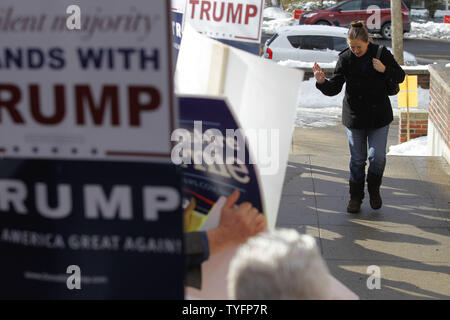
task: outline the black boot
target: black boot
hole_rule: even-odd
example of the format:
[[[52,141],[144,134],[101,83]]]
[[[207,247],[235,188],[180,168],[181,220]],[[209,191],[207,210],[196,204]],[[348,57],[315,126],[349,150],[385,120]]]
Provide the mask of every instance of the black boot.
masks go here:
[[[361,204],[364,197],[364,187],[365,183],[364,178],[363,180],[357,181],[349,180],[350,192],[350,200],[348,204],[347,211],[347,212],[352,213],[358,213],[360,210]]]
[[[381,208],[382,204],[382,201],[380,193],[380,188],[382,180],[382,176],[379,176],[370,172],[368,172],[367,179],[368,186],[368,190],[370,197],[370,204],[372,208],[373,209],[377,209]]]

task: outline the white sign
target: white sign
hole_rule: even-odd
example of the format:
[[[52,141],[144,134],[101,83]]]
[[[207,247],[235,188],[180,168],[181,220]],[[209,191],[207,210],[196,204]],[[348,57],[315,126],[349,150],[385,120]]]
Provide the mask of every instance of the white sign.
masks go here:
[[[187,0],[171,0],[171,10],[175,12],[184,13],[184,12],[186,5]]]
[[[170,161],[171,147],[170,134],[174,129],[177,110],[173,96],[172,69],[172,47],[170,18],[170,0],[133,0],[129,1],[113,0],[80,0],[75,3],[81,10],[69,11],[72,0],[2,0],[0,11],[0,155],[17,158],[123,159]],[[81,28],[68,28],[75,23]]]
[[[295,113],[299,97],[299,89],[303,76],[303,71],[285,67],[240,50],[228,47],[229,52],[226,56],[218,54],[227,46],[200,34],[189,26],[185,29],[178,59],[175,79],[177,94],[205,95],[210,94],[209,85],[212,79],[220,78],[222,83],[219,87],[223,87],[222,97],[226,97],[243,130],[246,134],[250,129],[268,132],[275,129],[279,132],[278,141],[278,148],[270,150],[270,159],[276,161],[267,163],[260,163],[257,156],[256,168],[260,178],[261,195],[265,215],[270,229],[275,228],[287,164],[289,151],[294,125]],[[238,247],[232,247],[211,256],[209,260],[202,264],[202,289],[198,290],[190,287],[186,290],[187,296],[196,299],[227,299],[226,278],[230,261]],[[249,151],[257,155],[257,148],[261,145],[258,135],[247,135]],[[220,64],[225,66],[223,70],[219,71]],[[227,61],[218,61],[217,57],[224,59]],[[270,81],[261,81],[261,79],[270,79]],[[213,227],[212,221],[207,227]]]
[[[199,32],[212,38],[248,42],[260,42],[262,21],[264,5],[264,0],[186,0],[185,18],[183,25],[190,24]]]

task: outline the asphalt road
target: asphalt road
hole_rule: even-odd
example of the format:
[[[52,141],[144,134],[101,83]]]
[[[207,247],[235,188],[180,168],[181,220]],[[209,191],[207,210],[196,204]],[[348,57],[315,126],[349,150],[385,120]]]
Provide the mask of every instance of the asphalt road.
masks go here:
[[[419,39],[404,39],[404,50],[416,56],[419,65],[423,65],[430,64],[434,62],[450,62],[450,40],[441,40]],[[389,47],[393,47],[390,40],[385,40],[380,37],[373,37],[373,42],[378,44],[382,44]],[[264,46],[265,41],[273,35],[262,34],[261,42]]]
[[[434,62],[450,62],[450,41],[446,40],[415,39],[404,39],[404,50],[409,52],[416,56],[419,65],[430,64]],[[374,38],[373,42],[382,44],[386,46],[392,47],[391,41],[380,39],[382,38]]]

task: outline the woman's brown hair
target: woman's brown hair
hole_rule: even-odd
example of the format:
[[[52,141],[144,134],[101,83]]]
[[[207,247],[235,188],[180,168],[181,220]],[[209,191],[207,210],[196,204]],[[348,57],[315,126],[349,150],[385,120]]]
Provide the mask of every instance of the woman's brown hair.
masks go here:
[[[353,40],[357,39],[366,42],[370,41],[369,40],[369,35],[368,30],[365,25],[364,21],[354,21],[349,25],[351,26],[348,32],[348,38],[349,40]]]

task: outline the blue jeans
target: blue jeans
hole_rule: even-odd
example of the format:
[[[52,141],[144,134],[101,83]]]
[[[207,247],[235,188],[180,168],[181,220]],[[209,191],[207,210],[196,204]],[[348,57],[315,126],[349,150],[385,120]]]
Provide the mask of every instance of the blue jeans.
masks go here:
[[[379,176],[383,176],[383,174],[386,162],[386,149],[389,125],[376,129],[351,129],[347,128],[347,133],[351,157],[350,162],[350,179],[356,181],[364,180],[365,176],[365,169],[367,157],[368,155],[369,163],[368,171]],[[367,147],[369,151],[367,155]]]

